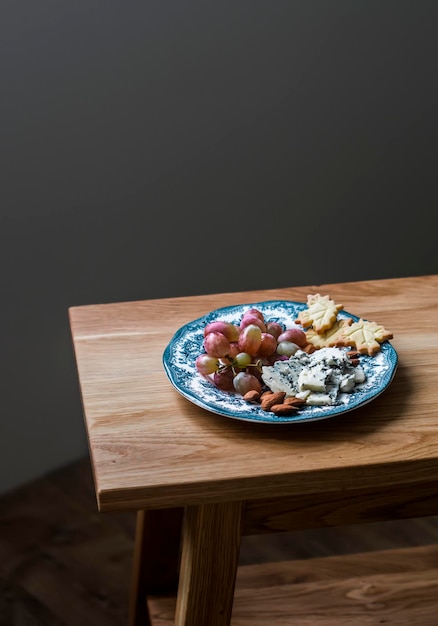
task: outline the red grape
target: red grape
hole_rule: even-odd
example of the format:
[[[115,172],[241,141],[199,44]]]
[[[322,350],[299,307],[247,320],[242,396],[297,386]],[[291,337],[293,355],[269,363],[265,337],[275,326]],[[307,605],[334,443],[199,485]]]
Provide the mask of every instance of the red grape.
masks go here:
[[[261,320],[258,316],[254,315],[247,315],[242,318],[240,325],[240,331],[241,331],[245,328],[250,325],[255,325],[259,326],[262,331],[262,332],[266,332],[266,326],[263,320]]]
[[[264,314],[259,310],[258,309],[253,307],[246,310],[243,316],[244,317],[247,315],[254,315],[258,317],[263,322],[265,322]]]
[[[219,363],[218,359],[208,354],[200,354],[197,358],[195,362],[196,367],[199,373],[203,375],[208,375],[213,373],[219,369]]]
[[[259,326],[252,324],[245,327],[240,333],[238,342],[240,350],[247,353],[251,355],[256,355],[261,344],[262,332]]]
[[[292,342],[286,341],[282,341],[278,343],[277,348],[277,353],[281,355],[283,355],[289,357],[295,354],[299,347],[298,345]]]
[[[238,341],[234,341],[236,342],[230,342],[230,350],[228,356],[232,359],[236,357],[241,351],[239,347]]]
[[[213,381],[216,386],[220,389],[224,391],[234,391],[235,389],[233,385],[233,381],[235,377],[234,373],[231,368],[226,368],[218,371],[213,374]]]
[[[278,338],[278,342],[286,341],[294,343],[300,347],[304,347],[307,343],[307,337],[304,331],[297,327],[293,328],[287,329],[280,334]]]
[[[266,332],[267,332],[272,335],[277,339],[278,339],[279,335],[283,332],[283,328],[281,324],[277,322],[273,321],[268,321],[266,324]]]
[[[276,351],[277,347],[277,341],[274,336],[268,333],[262,333],[260,346],[257,353],[260,356],[266,357],[272,355]]]
[[[216,332],[209,332],[204,338],[204,348],[207,353],[211,356],[219,358],[227,356],[230,350],[230,343],[228,339],[222,333]]]
[[[238,340],[239,332],[239,328],[235,325],[231,323],[224,321],[213,321],[206,325],[204,329],[204,336],[212,332],[219,332],[223,334],[230,342],[234,342]]]
[[[239,394],[244,395],[249,391],[255,390],[261,393],[262,386],[260,382],[254,375],[244,372],[240,372],[234,377],[233,384],[234,388]]]

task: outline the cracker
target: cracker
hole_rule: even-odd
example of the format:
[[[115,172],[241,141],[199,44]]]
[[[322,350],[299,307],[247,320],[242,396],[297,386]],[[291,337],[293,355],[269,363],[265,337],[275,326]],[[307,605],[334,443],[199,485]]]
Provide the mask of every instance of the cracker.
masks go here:
[[[312,327],[316,334],[320,334],[331,328],[336,321],[338,312],[343,309],[343,305],[337,304],[327,295],[323,296],[318,293],[316,294],[311,294],[307,296],[307,308],[300,312],[297,317],[296,322],[301,324],[305,329]]]
[[[345,328],[344,331],[337,341],[337,346],[349,346],[353,347],[361,354],[367,354],[371,356],[375,355],[380,349],[380,344],[387,340],[393,338],[393,333],[389,331],[382,326],[372,321],[366,321],[361,318],[349,326],[349,328]]]
[[[351,325],[353,320],[350,318],[337,319],[330,328],[322,333],[317,333],[313,328],[309,328],[306,332],[307,341],[312,344],[315,348],[332,347],[339,345],[338,342],[343,339],[345,330]]]

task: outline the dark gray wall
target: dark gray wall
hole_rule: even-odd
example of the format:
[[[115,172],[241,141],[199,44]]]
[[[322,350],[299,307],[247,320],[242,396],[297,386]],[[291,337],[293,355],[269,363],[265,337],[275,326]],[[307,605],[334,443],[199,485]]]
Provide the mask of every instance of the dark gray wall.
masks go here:
[[[86,443],[68,326],[67,307],[89,303],[436,273],[438,268],[433,217],[437,204],[437,1],[374,0],[184,0],[124,2],[109,0],[3,0],[0,10],[1,128],[1,222],[0,226],[2,363],[0,488],[2,492],[86,453]]]

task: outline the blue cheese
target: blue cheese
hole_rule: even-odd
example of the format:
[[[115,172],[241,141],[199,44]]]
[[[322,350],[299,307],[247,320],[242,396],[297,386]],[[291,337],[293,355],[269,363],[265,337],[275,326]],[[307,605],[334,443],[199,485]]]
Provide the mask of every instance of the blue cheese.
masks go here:
[[[287,395],[294,396],[298,388],[298,378],[307,361],[307,354],[301,351],[297,351],[289,360],[283,361],[278,361],[272,366],[262,366],[262,378],[266,385],[274,392],[281,391],[285,391]]]
[[[326,392],[327,381],[332,373],[332,369],[328,368],[325,364],[318,364],[317,367],[309,368],[303,368],[298,377],[298,390],[301,391],[309,390],[315,392]]]
[[[334,404],[333,398],[329,394],[323,393],[311,393],[306,399],[306,404],[315,406],[322,405],[330,405]]]
[[[263,366],[262,371],[262,378],[265,384],[273,391],[285,391],[287,396],[295,396],[303,398],[310,405],[334,405],[339,399],[340,394],[353,392],[356,384],[364,382],[366,378],[364,371],[360,366],[354,366],[344,350],[334,348],[322,348],[309,355],[300,349],[286,361],[279,361],[270,366]]]

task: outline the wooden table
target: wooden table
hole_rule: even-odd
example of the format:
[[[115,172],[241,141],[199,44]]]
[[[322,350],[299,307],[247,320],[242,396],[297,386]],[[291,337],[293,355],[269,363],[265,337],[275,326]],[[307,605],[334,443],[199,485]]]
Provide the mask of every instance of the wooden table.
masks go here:
[[[180,566],[175,622],[178,626],[227,626],[230,622],[241,535],[438,514],[438,275],[161,299],[71,307],[69,312],[99,511],[137,510],[138,516],[130,624],[150,624],[144,594],[172,583]],[[162,366],[162,353],[178,327],[221,306],[275,299],[305,301],[308,293],[327,293],[349,312],[384,325],[395,334],[391,342],[399,356],[398,370],[391,385],[370,403],[344,415],[312,423],[283,426],[242,422],[210,413],[182,397],[171,385]],[[181,551],[178,533],[183,515]]]

